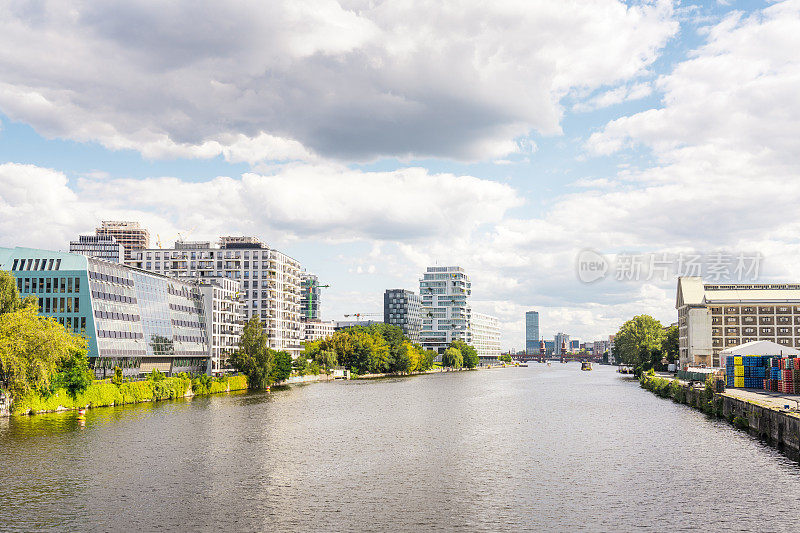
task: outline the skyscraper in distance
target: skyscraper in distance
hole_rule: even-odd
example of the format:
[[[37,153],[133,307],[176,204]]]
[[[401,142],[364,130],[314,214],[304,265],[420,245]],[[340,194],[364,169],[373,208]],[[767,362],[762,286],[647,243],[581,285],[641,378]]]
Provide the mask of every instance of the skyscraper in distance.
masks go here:
[[[525,348],[527,354],[534,354],[538,353],[539,349],[540,330],[539,327],[539,313],[536,311],[528,311],[525,315],[525,323],[526,341]]]

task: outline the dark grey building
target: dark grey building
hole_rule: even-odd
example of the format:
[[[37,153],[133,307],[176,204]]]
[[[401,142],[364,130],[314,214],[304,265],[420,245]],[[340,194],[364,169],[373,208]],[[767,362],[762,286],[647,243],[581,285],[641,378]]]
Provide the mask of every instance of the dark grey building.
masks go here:
[[[420,296],[411,291],[402,289],[390,289],[385,291],[384,298],[384,323],[400,326],[405,334],[413,343],[420,343],[420,332],[422,325]]]
[[[116,263],[122,263],[125,255],[125,249],[112,235],[80,235],[77,241],[70,241],[70,253],[77,253],[88,257],[92,257],[105,260]]]

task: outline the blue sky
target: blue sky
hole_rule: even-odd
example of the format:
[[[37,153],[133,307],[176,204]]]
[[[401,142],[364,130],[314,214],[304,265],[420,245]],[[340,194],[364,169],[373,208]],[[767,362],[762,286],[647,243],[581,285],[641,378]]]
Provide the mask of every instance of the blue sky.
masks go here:
[[[800,8],[797,1],[767,2],[507,2],[440,5],[310,0],[302,2],[220,4],[175,2],[166,10],[145,2],[75,3],[0,3],[0,211],[0,246],[25,245],[59,249],[103,219],[139,219],[165,244],[190,231],[189,239],[214,239],[222,234],[253,234],[293,256],[331,285],[323,297],[323,314],[332,320],[354,312],[380,312],[384,288],[414,288],[426,264],[461,264],[473,277],[475,309],[501,317],[504,348],[522,348],[524,310],[539,309],[545,336],[564,331],[585,340],[605,337],[633,314],[650,313],[665,322],[674,321],[674,278],[617,281],[612,273],[589,285],[577,278],[576,257],[587,247],[606,256],[612,268],[620,253],[637,253],[646,262],[654,253],[760,252],[764,258],[758,278],[797,281],[798,228],[791,215],[800,196],[797,150]]]

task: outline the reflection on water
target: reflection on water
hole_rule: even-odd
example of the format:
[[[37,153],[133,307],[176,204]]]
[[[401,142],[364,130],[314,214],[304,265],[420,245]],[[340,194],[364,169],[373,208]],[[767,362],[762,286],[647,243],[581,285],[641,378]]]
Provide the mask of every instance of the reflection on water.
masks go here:
[[[0,530],[132,530],[187,531],[229,529],[342,530],[491,530],[556,528],[560,530],[629,530],[647,526],[657,531],[691,528],[793,531],[800,516],[800,467],[784,456],[724,423],[650,394],[606,367],[583,373],[576,364],[533,365],[526,367],[386,380],[323,383],[262,393],[243,393],[87,411],[83,427],[75,412],[0,420]]]

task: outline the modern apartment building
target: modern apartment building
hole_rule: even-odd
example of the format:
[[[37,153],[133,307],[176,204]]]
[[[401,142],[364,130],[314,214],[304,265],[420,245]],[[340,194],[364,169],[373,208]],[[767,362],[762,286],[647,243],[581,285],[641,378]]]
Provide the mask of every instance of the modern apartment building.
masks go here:
[[[300,272],[301,286],[300,311],[302,320],[320,320],[321,290],[318,276],[305,272]]]
[[[677,287],[676,307],[678,314],[679,342],[679,358],[681,366],[693,365],[720,366],[719,353],[723,349],[753,341],[768,340],[791,348],[800,348],[800,284],[714,284],[704,283],[701,277],[679,277]]]
[[[412,291],[401,289],[387,289],[384,294],[384,323],[398,326],[402,329],[404,334],[414,343],[420,343],[420,331],[422,326],[421,303],[420,297]]]
[[[592,353],[594,356],[599,357],[604,356],[605,352],[610,350],[610,342],[606,340],[597,340],[593,342]]]
[[[211,362],[211,373],[219,373],[226,370],[228,356],[237,349],[244,322],[244,313],[243,304],[240,298],[240,281],[219,276],[204,278],[186,278],[198,283],[204,300],[204,316],[209,339],[209,351]]]
[[[212,247],[210,242],[204,241],[195,242],[179,241],[170,249],[147,249],[136,252],[130,263],[138,268],[170,276],[198,278],[226,277],[240,282],[240,290],[245,320],[257,315],[263,323],[272,349],[288,351],[293,357],[299,355],[301,348],[300,300],[301,292],[299,262],[285,254],[270,248],[255,237],[221,237],[218,247]]]
[[[501,336],[499,319],[493,316],[475,312],[473,312],[470,326],[470,330],[472,334],[472,344],[475,348],[480,359],[489,361],[493,361],[499,359],[501,352]]]
[[[132,260],[135,252],[149,248],[149,233],[147,229],[140,227],[139,222],[125,221],[102,221],[101,226],[95,229],[95,233],[97,237],[109,236],[114,237],[118,243],[122,245],[125,250],[125,262]]]
[[[525,350],[527,354],[538,354],[539,350],[540,335],[539,324],[539,313],[536,311],[528,311],[525,315],[525,323],[526,339]]]
[[[307,342],[317,340],[332,335],[336,328],[336,323],[332,321],[311,320],[307,320],[302,322],[303,332],[304,330],[303,341]]]
[[[420,290],[422,313],[421,343],[425,349],[432,349],[442,354],[449,344],[456,339],[472,344],[470,325],[472,314],[469,298],[471,294],[471,281],[463,268],[458,266],[443,266],[428,267],[420,280]]]
[[[69,249],[70,253],[75,253],[108,261],[115,263],[124,263],[125,249],[113,236],[105,235],[81,235],[77,240],[71,241]]]
[[[169,375],[179,372],[204,373],[209,371],[210,361],[205,323],[202,294],[195,284],[81,255],[18,247],[14,248],[0,248],[0,269],[11,271],[23,296],[32,295],[38,297],[40,313],[55,319],[67,328],[84,335],[87,340],[89,357],[97,378],[112,376],[117,365],[125,376],[136,377],[156,369]]]

